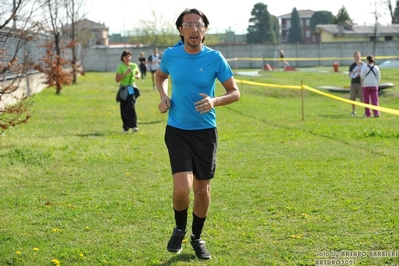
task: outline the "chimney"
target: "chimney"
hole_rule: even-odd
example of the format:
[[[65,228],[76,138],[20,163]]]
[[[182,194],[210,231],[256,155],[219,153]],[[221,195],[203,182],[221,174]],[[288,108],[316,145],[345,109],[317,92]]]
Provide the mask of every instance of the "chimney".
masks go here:
[[[340,23],[337,25],[338,29],[338,34],[336,35],[341,36],[342,36],[344,31],[344,24],[342,23]]]

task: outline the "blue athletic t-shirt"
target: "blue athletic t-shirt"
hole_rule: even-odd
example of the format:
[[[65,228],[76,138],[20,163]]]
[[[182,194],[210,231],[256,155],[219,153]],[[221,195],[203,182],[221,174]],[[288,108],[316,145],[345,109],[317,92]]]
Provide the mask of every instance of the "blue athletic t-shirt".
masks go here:
[[[167,124],[174,127],[185,130],[196,130],[212,128],[216,127],[216,115],[214,107],[210,112],[202,114],[196,111],[194,103],[203,99],[198,93],[206,94],[213,98],[215,95],[215,79],[224,82],[233,76],[233,72],[225,59],[221,53],[203,45],[201,51],[196,54],[188,54],[184,49],[184,45],[173,47],[166,49],[163,55],[160,67],[161,71],[170,75],[172,87],[171,104],[169,111]]]

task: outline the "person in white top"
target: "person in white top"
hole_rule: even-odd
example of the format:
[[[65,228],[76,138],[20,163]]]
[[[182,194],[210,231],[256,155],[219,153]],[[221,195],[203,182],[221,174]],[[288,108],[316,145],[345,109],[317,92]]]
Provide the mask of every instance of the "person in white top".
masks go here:
[[[150,70],[152,77],[153,89],[156,90],[157,88],[155,84],[155,74],[157,70],[159,67],[160,60],[160,56],[158,53],[158,48],[154,48],[153,50],[153,54],[152,54],[148,57],[148,61],[150,69]]]
[[[361,82],[364,101],[364,103],[369,104],[371,99],[371,105],[379,106],[378,95],[378,85],[381,78],[380,69],[375,65],[374,56],[370,55],[366,57],[367,65],[363,66],[360,73]],[[365,117],[371,117],[370,108],[365,108]],[[373,113],[375,118],[379,117],[380,113],[379,110],[374,110],[373,108]]]
[[[360,62],[356,62],[356,66],[355,66],[350,74],[350,78],[354,79],[358,77],[360,77],[360,72],[364,64],[362,61],[358,61]]]

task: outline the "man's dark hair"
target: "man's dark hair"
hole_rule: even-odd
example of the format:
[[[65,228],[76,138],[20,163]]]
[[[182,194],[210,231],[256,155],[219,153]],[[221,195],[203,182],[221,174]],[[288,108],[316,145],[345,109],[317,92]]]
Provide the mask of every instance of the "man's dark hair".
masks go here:
[[[199,15],[202,19],[203,23],[205,24],[205,28],[208,28],[209,22],[208,18],[207,18],[203,12],[195,8],[192,9],[186,8],[179,16],[176,21],[175,25],[179,32],[179,27],[182,27],[183,19],[184,15],[189,14],[195,14]],[[184,37],[180,35],[182,41],[184,44]],[[203,43],[205,39],[205,35],[202,40]]]

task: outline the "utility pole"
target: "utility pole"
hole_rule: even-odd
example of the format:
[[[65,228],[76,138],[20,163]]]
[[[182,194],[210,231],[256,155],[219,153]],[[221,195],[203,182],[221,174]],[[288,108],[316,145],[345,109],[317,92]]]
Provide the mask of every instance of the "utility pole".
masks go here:
[[[374,12],[372,12],[375,18],[374,32],[373,45],[373,49],[372,53],[375,57],[376,50],[376,47],[378,39],[378,17],[380,16],[378,12],[377,3],[377,1],[374,2],[375,5]]]

